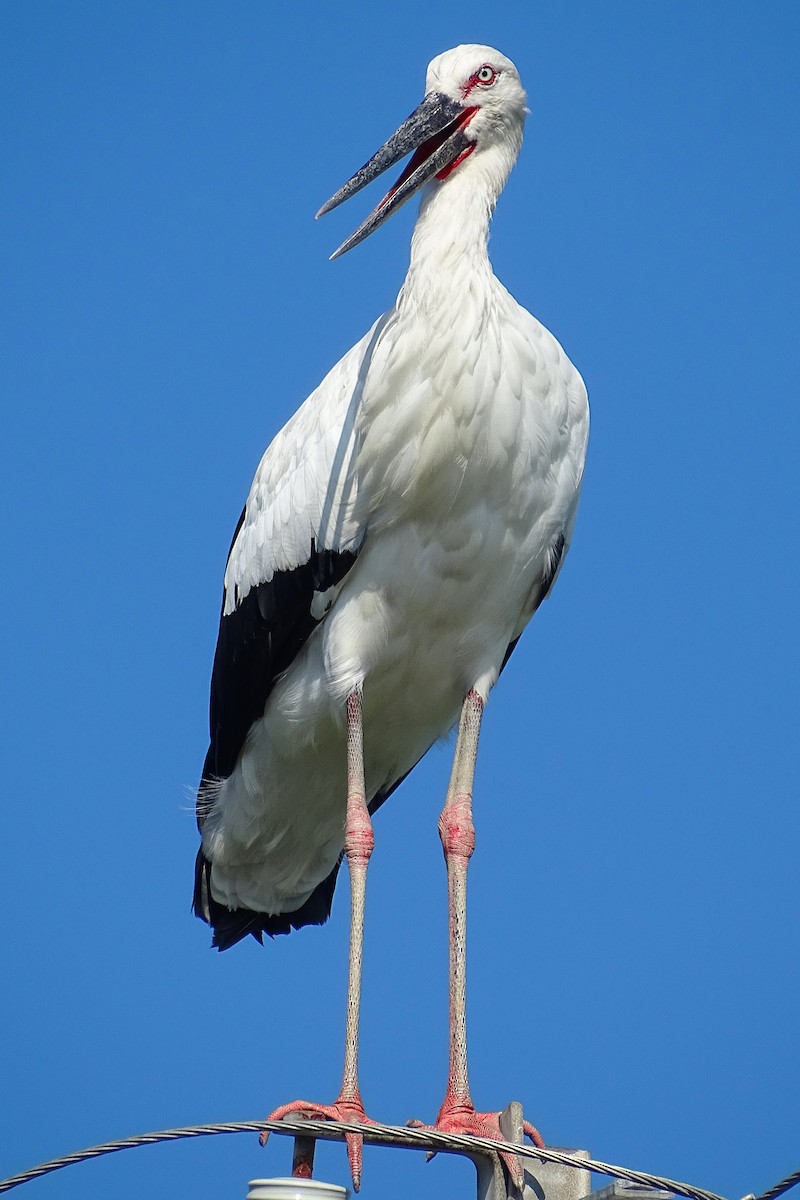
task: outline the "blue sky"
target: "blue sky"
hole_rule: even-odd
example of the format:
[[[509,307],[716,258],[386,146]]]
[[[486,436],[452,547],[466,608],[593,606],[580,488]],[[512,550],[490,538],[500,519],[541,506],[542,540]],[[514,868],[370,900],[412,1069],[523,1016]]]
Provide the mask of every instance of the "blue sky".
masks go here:
[[[2,8],[2,403],[4,842],[0,1059],[4,1112],[0,1176],[98,1140],[189,1122],[255,1118],[298,1094],[332,1100],[340,1077],[348,906],[345,880],[327,927],[217,955],[189,907],[196,837],[190,796],[206,749],[207,694],[225,552],[261,450],[328,368],[393,300],[406,268],[413,204],[339,263],[326,258],[374,203],[377,191],[314,223],[315,210],[419,102],[427,60],[460,41],[492,43],[518,63],[532,107],[521,158],[497,210],[491,252],[500,278],[559,338],[588,381],[593,418],[589,465],[574,546],[555,593],[527,633],[487,711],[476,785],[477,850],[470,879],[469,1016],[474,1100],[487,1109],[519,1097],[550,1143],[587,1147],[594,1156],[689,1180],[736,1198],[798,1167],[798,741],[797,737],[798,141],[800,7],[791,2],[427,3],[277,5],[266,0],[8,1]],[[384,1121],[436,1115],[446,1071],[446,907],[437,822],[450,762],[447,748],[434,751],[378,817],[367,913],[362,1072],[367,1109]],[[287,1172],[290,1143],[240,1137],[146,1149],[89,1164],[27,1186],[33,1197],[244,1196],[248,1178]],[[471,1166],[456,1160],[367,1149],[365,1197],[471,1195]],[[320,1149],[321,1176],[346,1181],[342,1149]]]

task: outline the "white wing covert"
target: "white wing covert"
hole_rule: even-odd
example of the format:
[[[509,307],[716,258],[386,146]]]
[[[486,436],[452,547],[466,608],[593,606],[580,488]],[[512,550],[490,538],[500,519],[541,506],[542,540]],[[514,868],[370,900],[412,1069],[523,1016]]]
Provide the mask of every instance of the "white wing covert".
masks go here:
[[[329,609],[356,558],[365,535],[365,525],[356,516],[356,482],[357,420],[369,361],[382,326],[381,320],[331,371],[271,443],[260,463],[228,557],[219,634],[211,682],[210,744],[203,772],[204,782],[227,778],[232,773],[250,727],[261,717],[277,677],[287,669]]]

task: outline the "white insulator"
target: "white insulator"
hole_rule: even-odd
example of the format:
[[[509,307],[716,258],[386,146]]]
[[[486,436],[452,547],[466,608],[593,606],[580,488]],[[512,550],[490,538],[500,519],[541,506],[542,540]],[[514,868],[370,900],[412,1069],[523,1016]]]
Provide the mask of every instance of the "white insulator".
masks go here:
[[[346,1187],[325,1183],[319,1180],[290,1177],[284,1178],[250,1180],[247,1200],[346,1200],[351,1195]]]

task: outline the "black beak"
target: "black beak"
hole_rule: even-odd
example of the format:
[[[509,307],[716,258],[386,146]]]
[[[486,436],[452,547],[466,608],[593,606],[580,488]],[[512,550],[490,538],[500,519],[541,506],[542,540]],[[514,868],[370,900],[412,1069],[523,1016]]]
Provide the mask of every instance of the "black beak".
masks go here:
[[[444,171],[474,147],[475,143],[466,137],[465,129],[478,108],[464,106],[444,95],[433,92],[427,95],[419,106],[377,152],[317,213],[318,218],[345,201],[413,150],[413,156],[388,194],[350,237],[331,255],[331,259],[337,258],[364,240],[428,181]]]

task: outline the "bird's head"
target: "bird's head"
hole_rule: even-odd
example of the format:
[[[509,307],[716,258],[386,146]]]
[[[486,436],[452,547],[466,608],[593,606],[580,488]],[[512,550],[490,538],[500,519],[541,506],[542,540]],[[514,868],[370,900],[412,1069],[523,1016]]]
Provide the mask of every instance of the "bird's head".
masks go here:
[[[334,259],[361,242],[423,186],[433,181],[443,184],[456,172],[477,171],[479,162],[494,179],[494,191],[498,192],[519,151],[526,112],[526,96],[514,64],[500,52],[486,46],[471,44],[456,47],[434,58],[428,67],[425,97],[419,106],[365,165],[319,210],[318,217],[342,203],[412,151],[412,155],[394,186],[362,224],[332,255]]]

